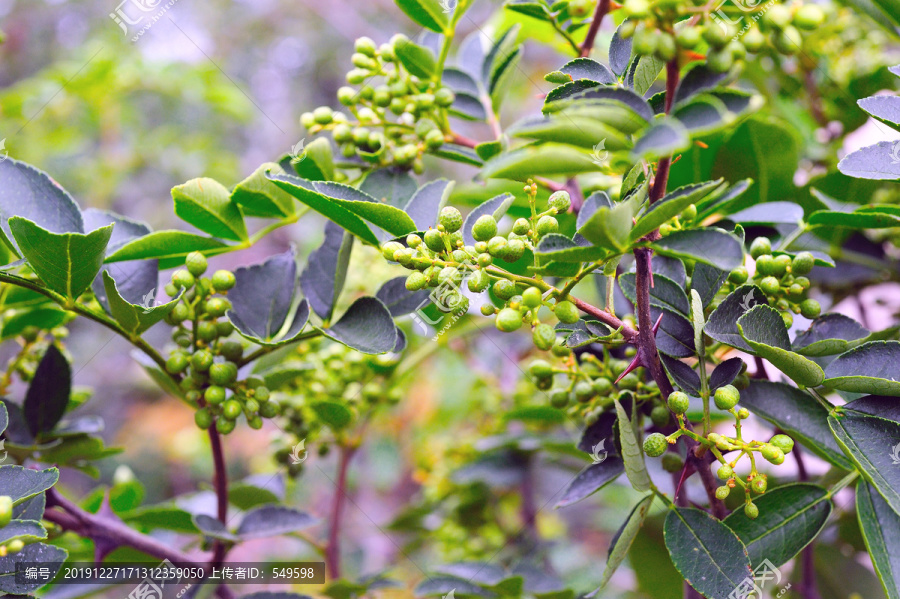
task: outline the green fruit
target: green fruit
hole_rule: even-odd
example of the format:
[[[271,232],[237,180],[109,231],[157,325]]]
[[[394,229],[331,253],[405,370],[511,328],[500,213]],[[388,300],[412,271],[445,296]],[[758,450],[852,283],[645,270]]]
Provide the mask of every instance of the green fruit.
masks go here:
[[[747,503],[744,508],[744,512],[747,517],[751,519],[756,519],[759,514],[759,508],[755,504],[751,503]]]
[[[785,254],[782,254],[774,257],[773,268],[774,270],[771,274],[776,277],[780,278],[785,275],[792,262],[791,257]]]
[[[638,19],[643,19],[650,16],[650,3],[646,0],[626,0],[623,5],[626,16]]]
[[[734,65],[734,57],[732,53],[724,50],[707,53],[707,64],[712,71],[718,73],[725,73]]]
[[[802,42],[801,33],[794,27],[790,25],[779,31],[775,32],[772,37],[772,44],[778,52],[787,55],[792,55],[796,53],[800,50],[800,45]]]
[[[651,420],[656,427],[663,427],[668,425],[670,421],[670,412],[668,408],[662,405],[657,405],[652,410],[650,416]]]
[[[222,317],[231,307],[230,302],[226,299],[219,297],[213,297],[206,301],[206,314],[214,318]]]
[[[497,234],[497,223],[493,216],[487,214],[479,217],[473,226],[472,233],[473,236],[476,241],[488,241]]]
[[[441,252],[446,250],[441,232],[435,229],[430,229],[424,233],[424,241],[427,248],[434,252]]]
[[[767,489],[767,479],[766,475],[758,475],[754,477],[750,484],[752,491],[758,494],[763,494]]]
[[[512,229],[512,232],[518,235],[526,235],[530,229],[530,223],[527,219],[523,218],[518,218],[515,222]]]
[[[556,333],[554,328],[548,324],[540,324],[533,329],[533,340],[534,344],[537,348],[545,351],[552,348],[556,340]]]
[[[750,247],[750,255],[757,261],[761,256],[771,254],[772,249],[770,240],[765,237],[757,237],[752,243]]]
[[[183,372],[187,367],[189,362],[187,356],[182,352],[178,351],[171,354],[166,362],[166,370],[171,374],[177,374]]]
[[[252,415],[247,418],[247,422],[250,428],[256,430],[261,429],[263,425],[263,421],[259,415]]]
[[[216,385],[227,386],[235,382],[237,375],[237,366],[232,362],[216,363],[210,367],[209,372],[210,380]]]
[[[317,124],[324,125],[331,124],[333,117],[333,111],[329,107],[321,106],[316,108],[313,112],[313,116],[314,120]],[[352,88],[349,92],[353,93]],[[347,87],[342,89],[348,89]]]
[[[243,346],[240,341],[233,340],[229,341],[221,342],[219,346],[219,353],[227,360],[234,362],[240,359],[243,354]]]
[[[181,269],[174,272],[171,280],[173,285],[177,288],[182,288],[190,289],[195,283],[195,278],[188,270]]]
[[[206,342],[214,341],[218,335],[218,330],[217,323],[208,321],[197,322],[196,337]]]
[[[766,276],[760,281],[759,285],[761,289],[765,294],[769,296],[773,296],[777,294],[780,290],[780,283],[778,279],[772,276]]]
[[[223,270],[217,270],[213,275],[211,280],[213,288],[220,293],[225,292],[233,288],[236,283],[235,275],[231,271]]]
[[[405,284],[407,290],[412,291],[417,291],[422,289],[427,286],[428,281],[424,274],[418,271],[410,274],[407,278]]]
[[[550,402],[553,407],[561,409],[566,407],[569,403],[569,393],[566,389],[560,388],[550,390]]]
[[[234,326],[230,321],[225,320],[219,322],[216,324],[217,328],[218,337],[226,337],[230,335],[234,330]]]
[[[451,106],[455,100],[455,95],[453,91],[446,87],[442,87],[435,92],[435,102],[438,106],[445,107]]]
[[[715,497],[721,501],[723,501],[730,495],[731,489],[726,485],[717,488],[715,492]]]
[[[563,301],[557,303],[554,307],[554,311],[558,319],[565,324],[573,324],[579,321],[580,317],[579,311],[573,303],[568,301]]]
[[[443,145],[445,141],[444,136],[442,132],[438,130],[432,130],[426,134],[424,140],[427,146],[431,150],[435,150],[439,148]]]
[[[789,312],[785,311],[780,313],[784,323],[787,328],[791,327],[793,323],[793,315]]]
[[[733,35],[727,29],[722,22],[709,22],[704,27],[702,35],[703,39],[713,48],[721,48],[725,46]]]
[[[459,210],[451,206],[445,206],[441,211],[439,217],[439,224],[444,227],[444,230],[450,233],[458,231],[461,227],[463,223],[463,219]]]
[[[274,402],[267,402],[260,405],[259,415],[264,418],[273,418],[278,415],[279,411],[279,405]]]
[[[13,504],[11,496],[2,495],[4,496],[0,496],[0,527],[4,527],[9,524],[12,518]]]
[[[501,258],[507,262],[513,263],[521,259],[524,254],[525,249],[525,245],[523,241],[519,239],[510,239],[505,248],[501,253]]]
[[[558,213],[564,213],[568,211],[571,205],[571,199],[568,192],[564,190],[553,192],[549,198],[548,202],[550,207],[556,209]]]
[[[593,385],[595,392],[599,395],[605,396],[609,394],[614,388],[613,384],[608,378],[604,377],[600,377],[593,380]]]
[[[521,327],[523,320],[520,312],[511,308],[503,308],[498,314],[496,320],[496,327],[503,332],[512,332]]]
[[[810,319],[818,318],[821,313],[821,306],[816,300],[808,299],[800,303],[800,311],[803,317]]]
[[[481,270],[476,270],[467,280],[467,285],[470,291],[474,293],[480,293],[486,290],[490,283],[489,277],[485,271]]]
[[[656,50],[656,32],[645,29],[641,29],[636,32],[633,38],[632,45],[632,51],[639,56],[648,56],[654,54]]]
[[[793,17],[793,23],[797,28],[807,30],[814,30],[821,26],[825,19],[825,15],[821,8],[814,4],[805,4],[797,10]]]
[[[6,549],[8,554],[15,554],[19,552],[23,549],[25,545],[23,540],[19,539],[15,539],[6,544]]]
[[[194,251],[190,253],[186,256],[185,263],[187,270],[195,277],[199,277],[207,270],[208,264],[207,260],[202,253]]]
[[[270,390],[265,386],[257,386],[254,390],[254,397],[260,402],[267,402],[270,398]]]
[[[716,389],[714,396],[715,405],[722,410],[729,410],[738,404],[740,397],[739,391],[733,385],[725,385]]]
[[[579,381],[574,387],[573,391],[575,396],[576,401],[583,403],[590,401],[595,396],[595,392],[591,383],[584,381]]]
[[[722,480],[727,480],[733,477],[734,473],[732,467],[727,464],[723,464],[718,468],[717,473],[717,477]]]
[[[792,438],[784,434],[776,434],[768,443],[781,450],[785,454],[790,453],[794,446],[794,442]]]
[[[676,391],[669,395],[668,400],[669,409],[674,413],[678,415],[684,414],[689,409],[690,403],[689,397],[684,392]]]
[[[551,352],[554,356],[559,357],[565,357],[571,355],[571,349],[564,344],[564,342],[560,342],[553,346]]]
[[[529,373],[533,378],[540,379],[547,379],[553,377],[553,369],[551,364],[544,360],[535,360],[528,366]]]
[[[764,459],[775,465],[779,465],[784,462],[785,456],[784,452],[779,448],[771,444],[764,444],[761,449],[761,454]]]
[[[815,262],[814,256],[809,252],[799,252],[793,259],[791,263],[791,273],[798,276],[806,275],[813,269]]]
[[[657,44],[655,55],[664,61],[668,61],[675,57],[677,50],[676,42],[674,37],[667,33],[658,33]]]
[[[225,402],[222,407],[222,413],[224,417],[230,420],[235,420],[241,415],[242,407],[239,401],[232,399]]]
[[[669,452],[663,455],[661,464],[663,469],[667,472],[672,473],[678,472],[682,470],[684,466],[684,461],[678,454]]]
[[[747,281],[749,276],[747,269],[743,266],[739,266],[730,272],[728,279],[730,282],[736,285],[741,285]]]
[[[386,260],[390,261],[394,261],[394,255],[396,252],[404,249],[403,245],[395,241],[391,241],[383,245],[381,249],[382,255]]]
[[[213,364],[214,358],[213,354],[209,351],[205,349],[200,349],[191,356],[191,365],[193,369],[202,372],[207,371],[211,366]]]
[[[502,300],[509,300],[517,294],[516,284],[506,279],[499,279],[494,284],[492,290],[495,295]]]
[[[685,27],[676,32],[676,40],[681,47],[691,49],[697,46],[701,39],[701,30],[696,27]]]
[[[668,443],[665,436],[660,433],[653,433],[644,439],[643,448],[646,454],[651,457],[658,457],[665,453],[668,447]]]
[[[529,287],[522,293],[524,305],[530,308],[535,308],[542,305],[543,298],[541,290],[536,287]]]
[[[540,218],[537,223],[535,229],[538,236],[542,237],[549,234],[558,232],[559,226],[557,219],[554,216],[546,215]]]
[[[747,31],[741,39],[741,41],[748,52],[757,53],[765,46],[766,39],[760,30],[754,26],[747,30]]]
[[[214,385],[207,388],[204,393],[204,398],[207,403],[213,405],[218,405],[225,401],[226,394],[226,390],[222,387]]]
[[[221,434],[226,435],[230,433],[234,430],[236,425],[235,421],[223,418],[219,418],[216,422],[216,427],[217,431]]]
[[[763,22],[768,25],[777,29],[783,29],[791,22],[792,18],[790,9],[786,6],[779,4],[775,4],[766,11],[762,17]]]
[[[212,425],[213,419],[211,414],[207,408],[203,408],[196,411],[194,416],[196,425],[201,429],[208,429]]]

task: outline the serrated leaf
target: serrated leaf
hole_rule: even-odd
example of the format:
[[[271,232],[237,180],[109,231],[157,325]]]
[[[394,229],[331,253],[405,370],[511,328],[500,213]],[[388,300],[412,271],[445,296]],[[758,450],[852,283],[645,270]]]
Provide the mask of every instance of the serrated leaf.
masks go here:
[[[701,262],[696,264],[691,279],[690,286],[692,291],[696,291],[700,295],[703,306],[706,307],[712,302],[719,290],[728,278],[729,272],[722,270]]]
[[[415,192],[403,209],[414,222],[418,230],[424,231],[431,227],[436,226],[438,215],[448,200],[456,182],[440,179],[425,184]]]
[[[541,238],[534,252],[542,258],[562,263],[573,263],[592,262],[601,259],[607,255],[608,251],[600,247],[578,245],[572,240],[562,234],[548,234]]]
[[[635,212],[640,203],[642,194],[636,193],[626,200],[616,204],[611,209],[601,205],[588,220],[578,230],[578,234],[592,244],[617,253],[622,253],[627,250],[629,237]]]
[[[132,335],[138,336],[163,319],[174,307],[180,301],[181,293],[175,298],[164,304],[154,305],[154,298],[146,295],[143,304],[134,304],[124,299],[118,289],[117,283],[107,271],[103,271],[102,275],[104,288],[111,314],[124,330]]]
[[[31,565],[38,564],[42,567],[48,568],[48,574],[51,578],[55,577],[58,571],[68,556],[67,550],[59,547],[38,542],[26,545],[20,552],[0,558],[0,591],[15,595],[22,595],[30,592],[44,585],[41,581],[29,582],[17,582],[16,577],[17,569],[21,570],[26,564]]]
[[[237,535],[243,539],[248,539],[278,536],[304,529],[316,523],[317,519],[307,513],[286,506],[276,505],[268,505],[255,508],[245,513],[236,531]]]
[[[621,458],[615,455],[609,455],[602,462],[591,464],[582,469],[563,491],[562,496],[554,508],[566,507],[586,498],[617,478],[624,472],[624,464]]]
[[[593,87],[578,94],[573,98],[579,101],[585,100],[600,101],[610,101],[619,102],[627,106],[646,122],[650,123],[654,121],[654,114],[652,108],[643,97],[628,88],[602,87]]]
[[[744,365],[743,360],[739,357],[735,357],[726,360],[717,365],[709,377],[709,382],[710,392],[714,392],[718,388],[732,383],[741,372]]]
[[[329,221],[325,227],[325,238],[321,246],[310,254],[306,267],[300,275],[300,286],[313,311],[325,320],[329,320],[332,316],[335,304],[344,286],[354,238],[335,223]]]
[[[75,233],[53,233],[24,218],[12,217],[7,221],[22,254],[30,266],[46,286],[70,300],[76,299],[89,287],[102,266],[105,250],[113,229],[112,224],[87,234]]]
[[[748,352],[753,351],[742,338],[737,328],[737,322],[739,318],[751,310],[755,306],[767,304],[767,298],[759,288],[754,285],[743,285],[728,295],[708,317],[705,333],[715,340]]]
[[[592,597],[606,585],[619,566],[623,562],[643,524],[653,502],[654,495],[650,494],[640,500],[635,506],[612,540],[607,557],[607,563],[600,583],[597,588],[586,597]]]
[[[812,321],[808,329],[797,334],[792,345],[795,352],[808,356],[823,356],[840,354],[864,342],[871,332],[854,320],[841,314],[835,313],[826,313]]]
[[[277,163],[268,162],[261,165],[252,174],[236,185],[230,196],[231,201],[239,205],[247,216],[279,218],[289,216],[295,212],[294,198],[278,187],[265,175],[269,172],[280,174],[286,173]]]
[[[624,74],[629,64],[632,53],[632,41],[631,36],[623,37],[620,33],[622,26],[621,23],[612,37],[609,49],[609,59],[611,68],[614,73],[620,76]]]
[[[389,311],[381,301],[373,297],[361,297],[354,302],[341,317],[338,321],[329,327],[320,329],[326,336],[358,351],[368,354],[380,354],[392,351],[397,344],[397,330],[394,324]]]
[[[852,177],[879,180],[893,180],[900,179],[900,148],[896,142],[883,141],[871,146],[865,147],[849,154],[838,163],[838,170],[844,174]]]
[[[54,485],[59,477],[59,472],[55,467],[43,470],[34,470],[15,465],[0,466],[0,489],[13,500],[13,504],[17,505],[45,491]]]
[[[619,426],[619,435],[625,471],[633,488],[637,491],[642,492],[648,491],[651,487],[651,482],[644,462],[643,451],[636,438],[634,429],[626,412],[619,400],[614,400]]]
[[[622,132],[610,125],[589,116],[565,111],[545,117],[528,118],[521,121],[508,128],[507,133],[513,137],[533,139],[548,142],[564,143],[588,149],[594,149],[602,140],[604,148],[595,150],[598,152],[609,151],[615,152],[630,147],[630,143]]]
[[[682,287],[670,279],[660,274],[654,274],[654,285],[650,290],[649,299],[652,306],[686,316],[690,315],[690,306],[688,298]],[[635,273],[626,273],[619,276],[618,280],[623,293],[632,303],[636,303],[636,291],[635,287],[636,277]]]
[[[16,519],[9,523],[7,526],[0,528],[0,543],[5,544],[15,539],[19,539],[27,543],[43,540],[47,539],[47,532],[42,525],[38,521],[32,520]]]
[[[737,326],[739,333],[755,354],[767,360],[801,386],[813,387],[822,384],[825,377],[824,371],[818,364],[790,350],[790,343],[786,327],[780,313],[775,309],[767,305],[761,305],[753,308],[738,319]]]
[[[653,55],[641,55],[635,57],[630,64],[625,80],[625,84],[636,91],[640,96],[646,94],[658,77],[665,65],[665,61]]]
[[[665,354],[661,354],[660,357],[663,365],[670,376],[681,390],[691,396],[696,397],[700,397],[700,386],[701,384],[699,376],[690,366],[679,360],[673,358]]]
[[[413,312],[420,308],[426,303],[430,302],[430,290],[426,290],[411,291],[407,290],[405,285],[406,279],[405,275],[390,280],[384,283],[379,289],[376,294],[376,298],[383,302],[393,317],[399,317]]]
[[[900,599],[900,517],[867,482],[861,480],[856,487],[856,511],[861,532],[877,575],[881,582],[888,599]]]
[[[184,221],[215,237],[236,241],[247,240],[247,230],[239,207],[232,199],[228,189],[220,183],[211,178],[197,178],[173,188],[172,192],[175,208],[175,214]]]
[[[676,568],[693,588],[709,599],[726,599],[751,573],[747,551],[735,533],[723,523],[705,512],[696,508],[676,507],[671,510],[666,518],[664,528],[665,542]]]
[[[900,130],[900,97],[889,95],[879,95],[857,100],[859,106],[873,117],[882,122],[896,129]]]
[[[205,514],[198,514],[193,517],[193,522],[196,527],[205,537],[230,543],[236,543],[241,539],[228,530],[225,525],[215,518]]]
[[[55,344],[50,344],[38,365],[25,397],[22,408],[25,419],[32,436],[37,437],[52,430],[61,419],[65,412],[71,391],[71,367],[65,357]]]
[[[778,487],[753,500],[760,512],[756,519],[747,518],[743,509],[734,510],[723,522],[733,530],[744,544],[750,557],[751,567],[757,569],[766,559],[777,568],[788,562],[813,540],[823,529],[833,509],[833,505],[825,489],[819,486],[805,483],[796,483]]]
[[[417,185],[411,174],[407,170],[399,168],[382,168],[370,172],[358,188],[380,202],[400,208],[406,205],[416,192]]]
[[[662,224],[680,214],[684,209],[724,186],[721,180],[683,186],[671,192],[660,200],[649,206],[647,210],[638,220],[631,232],[630,238],[634,241],[655,230]]]
[[[833,388],[853,392],[877,395],[900,396],[900,383],[897,379],[897,366],[900,362],[900,341],[870,341],[839,356],[826,367],[825,376],[825,384]]]
[[[713,228],[697,229],[676,231],[654,243],[652,247],[661,255],[684,259],[691,259],[708,264],[725,271],[730,271],[743,263],[743,242],[734,234]]]

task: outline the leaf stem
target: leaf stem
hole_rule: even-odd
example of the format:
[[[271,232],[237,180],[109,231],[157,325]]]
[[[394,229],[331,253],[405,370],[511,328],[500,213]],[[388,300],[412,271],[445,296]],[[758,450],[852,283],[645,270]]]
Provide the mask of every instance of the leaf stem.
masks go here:
[[[220,435],[214,427],[210,427],[208,431],[214,464],[214,483],[217,500],[217,518],[224,527],[227,523],[228,489],[227,472]],[[222,565],[229,546],[220,540],[216,540],[213,547],[213,555],[210,560],[210,565],[215,568]]]
[[[839,481],[830,489],[826,495],[826,498],[830,499],[840,491],[847,487],[859,477],[860,473],[856,470],[854,470]]]
[[[330,580],[340,579],[340,529],[342,522],[343,509],[346,499],[346,490],[347,476],[350,462],[356,450],[353,446],[342,444],[339,448],[339,457],[337,486],[332,500],[331,523],[328,540],[325,550],[325,560]]]

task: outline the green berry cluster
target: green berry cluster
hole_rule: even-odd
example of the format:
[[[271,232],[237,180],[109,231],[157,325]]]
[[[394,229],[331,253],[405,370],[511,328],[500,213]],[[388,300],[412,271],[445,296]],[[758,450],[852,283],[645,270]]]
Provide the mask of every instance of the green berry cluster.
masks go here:
[[[449,88],[439,85],[429,78],[420,78],[408,73],[397,56],[404,46],[411,43],[406,36],[397,33],[389,42],[378,46],[371,38],[363,37],[356,40],[352,61],[354,68],[346,74],[347,83],[360,88],[346,86],[339,89],[337,95],[339,102],[351,112],[352,118],[323,105],[301,116],[301,123],[312,133],[329,130],[345,158],[358,157],[373,166],[382,167],[393,165],[413,168],[418,174],[423,171],[422,155],[439,148],[444,144],[447,119],[447,109],[455,100],[454,94]]]
[[[167,322],[175,327],[172,337],[178,347],[169,354],[165,369],[171,374],[180,376],[180,386],[187,401],[197,407],[194,420],[199,428],[207,429],[214,425],[219,433],[227,434],[234,430],[238,418],[243,413],[251,429],[262,428],[262,418],[272,418],[278,414],[278,405],[269,401],[270,393],[263,380],[257,377],[238,380],[238,363],[243,356],[244,346],[239,340],[229,338],[234,330],[233,324],[224,317],[231,305],[225,296],[236,283],[234,274],[226,270],[218,270],[209,278],[202,277],[208,267],[206,258],[200,252],[192,252],[186,256],[185,268],[175,271],[165,289],[169,297],[176,297],[184,290],[180,300],[167,315]]]
[[[695,204],[689,204],[680,214],[669,221],[660,225],[659,230],[660,235],[664,237],[676,231],[691,227],[696,219],[698,214],[697,208]]]
[[[767,476],[757,471],[754,453],[759,453],[762,458],[774,465],[783,464],[786,455],[793,449],[794,442],[788,435],[776,434],[768,442],[746,441],[742,438],[742,421],[748,418],[750,414],[746,408],[738,408],[741,393],[734,385],[724,385],[715,390],[713,398],[716,407],[733,415],[735,419],[735,433],[733,437],[710,432],[704,438],[687,428],[685,415],[690,405],[689,397],[681,391],[672,392],[667,400],[668,409],[675,414],[679,426],[678,430],[668,436],[656,432],[646,437],[643,445],[645,453],[651,457],[658,457],[664,454],[670,444],[674,444],[680,436],[685,435],[700,443],[704,450],[710,450],[720,463],[716,475],[726,483],[716,490],[717,499],[724,500],[737,485],[745,491],[745,514],[751,518],[757,518],[759,511],[753,500],[753,495],[763,494],[767,488]],[[750,457],[750,471],[745,479],[735,474],[737,463],[745,455]],[[723,454],[734,451],[740,452],[731,461],[726,460]]]
[[[795,4],[790,7],[780,4],[770,5],[761,3],[757,9],[749,12],[727,5],[713,12],[710,5],[703,0],[684,2],[673,0],[626,0],[622,6],[628,19],[620,28],[620,35],[633,38],[633,50],[637,55],[654,56],[666,62],[675,58],[680,50],[692,53],[705,50],[708,66],[716,72],[725,72],[749,53],[760,53],[770,47],[781,54],[790,55],[798,52],[801,41],[800,30],[815,30],[825,21],[825,15],[822,9],[814,3]],[[703,12],[697,13],[697,7],[706,7]],[[694,22],[699,13],[703,19]]]
[[[800,252],[793,256],[783,253],[773,256],[770,239],[758,236],[751,244],[750,253],[757,263],[753,280],[768,297],[768,303],[778,309],[789,328],[793,322],[793,314],[802,314],[805,318],[814,319],[821,314],[821,306],[817,301],[806,297],[810,287],[810,281],[805,275],[809,274],[814,267],[815,259],[810,252]],[[730,273],[729,280],[735,285],[740,285],[748,280],[747,268],[739,267]]]
[[[4,495],[0,497],[0,529],[6,526],[11,522],[13,513],[13,501],[11,497]],[[20,552],[24,548],[25,544],[23,540],[19,538],[15,538],[0,545],[0,558]]]

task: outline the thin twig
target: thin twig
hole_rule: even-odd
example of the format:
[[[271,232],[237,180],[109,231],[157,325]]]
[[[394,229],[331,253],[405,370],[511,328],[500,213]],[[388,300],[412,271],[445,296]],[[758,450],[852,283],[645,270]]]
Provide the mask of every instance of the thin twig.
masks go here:
[[[218,431],[212,426],[208,430],[215,471],[214,482],[217,499],[217,518],[225,527],[227,523],[228,489],[227,473],[222,445]],[[222,564],[228,549],[227,545],[220,540],[216,540],[213,549],[213,555],[210,561],[211,566],[216,567]]]
[[[610,6],[610,0],[600,0],[590,26],[584,42],[581,48],[580,57],[588,57],[592,51],[596,38],[605,15],[609,12]]]
[[[337,487],[333,496],[329,536],[325,551],[325,560],[330,579],[334,580],[340,578],[340,530],[342,522],[342,517],[346,496],[346,490],[347,476],[350,462],[357,448],[347,445],[340,445],[339,456]]]

